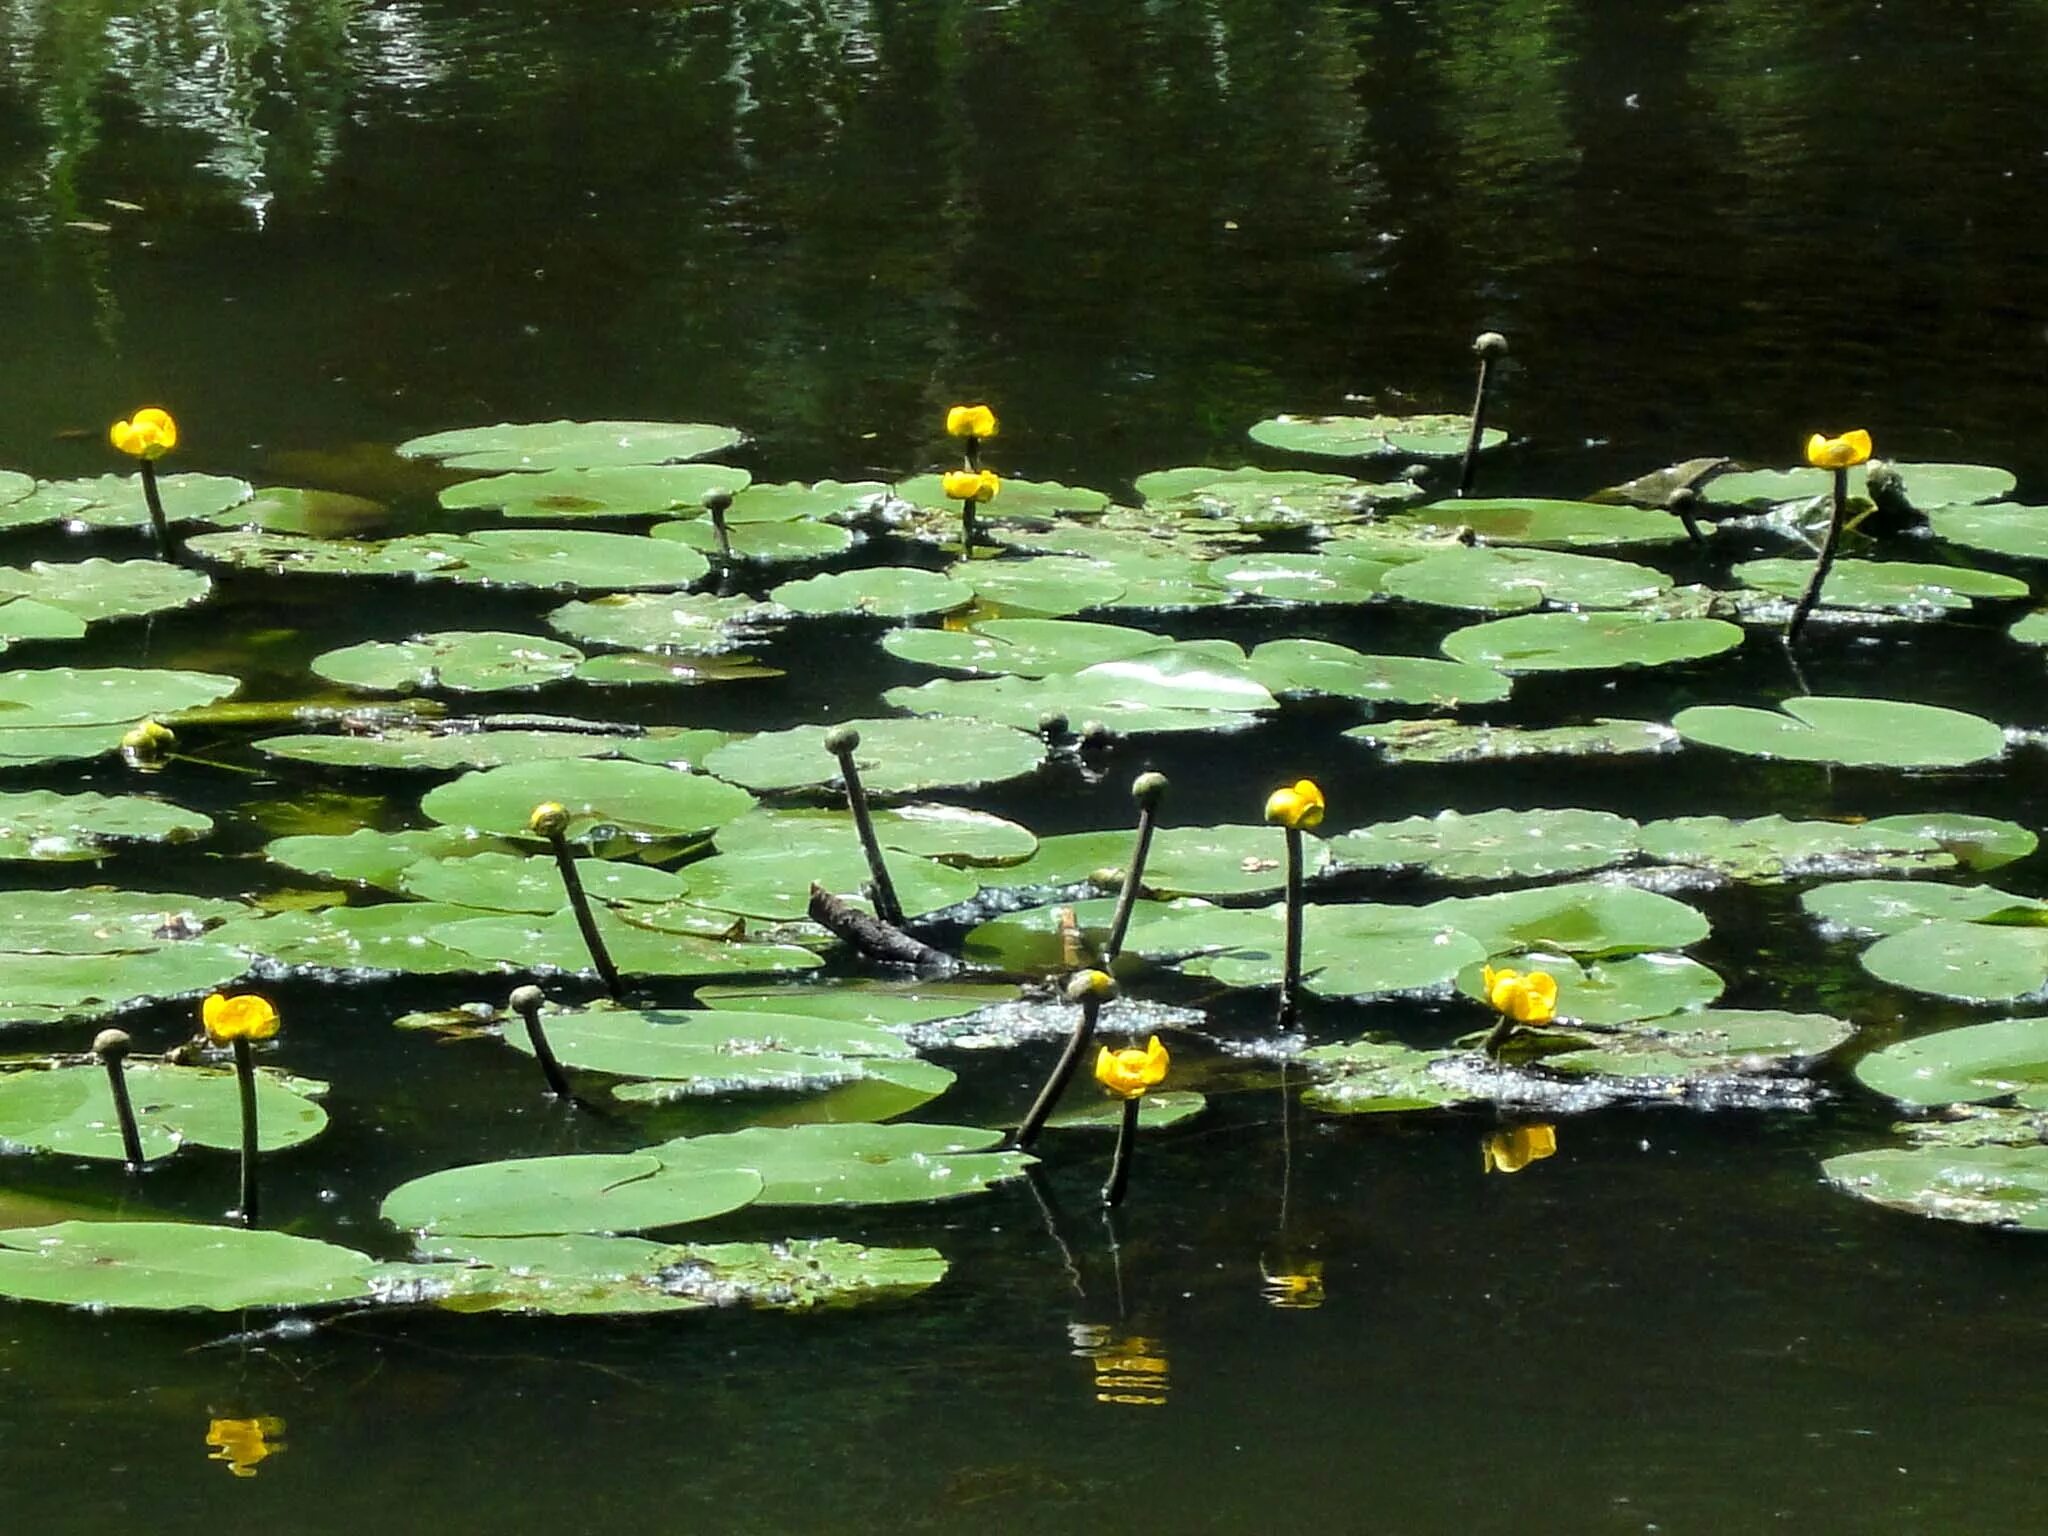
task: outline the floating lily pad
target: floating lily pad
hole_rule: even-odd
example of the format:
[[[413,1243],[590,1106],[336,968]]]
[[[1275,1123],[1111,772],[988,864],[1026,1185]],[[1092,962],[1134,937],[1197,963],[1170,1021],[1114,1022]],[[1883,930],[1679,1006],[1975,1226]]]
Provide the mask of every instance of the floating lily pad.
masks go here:
[[[651,1151],[621,1154],[587,1154],[507,1160],[449,1169],[406,1182],[387,1195],[380,1210],[386,1221],[408,1231],[480,1237],[515,1237],[569,1233],[627,1233],[672,1227],[717,1216],[754,1202],[764,1190],[762,1176],[731,1164],[715,1165],[701,1158],[666,1162]]]
[[[550,801],[564,805],[570,816],[567,836],[574,842],[608,835],[643,839],[704,834],[740,815],[754,804],[753,796],[719,779],[639,762],[580,758],[520,763],[469,774],[427,793],[421,808],[435,822],[499,836],[525,836],[534,806]],[[731,746],[718,748],[711,757],[735,749]],[[835,761],[819,750],[826,763]]]
[[[566,899],[559,867],[552,856],[486,852],[448,858],[424,858],[405,867],[399,879],[400,890],[414,898],[485,910],[547,914],[561,909]],[[583,888],[594,901],[663,903],[683,897],[684,881],[673,873],[621,860],[579,859],[575,863]]]
[[[1656,860],[1704,869],[1735,880],[1774,881],[1815,874],[1846,875],[1891,870],[1954,868],[1955,858],[1939,841],[1918,831],[1872,823],[1847,824],[1821,821],[1793,821],[1773,815],[1739,820],[1713,816],[1685,817],[1649,823],[1643,827],[1643,850]]]
[[[83,955],[137,952],[186,941],[206,927],[247,911],[239,902],[177,894],[89,889],[85,890],[19,890],[0,893],[0,951],[25,954],[37,953]]]
[[[332,906],[310,911],[292,911],[230,923],[211,936],[220,944],[237,946],[275,966],[299,972],[352,978],[363,973],[422,975],[469,974],[497,968],[492,960],[467,954],[440,942],[452,928],[477,917],[476,910],[420,900],[359,907]]]
[[[122,1162],[125,1147],[105,1068],[95,1064],[23,1070],[0,1075],[0,1141],[30,1150]],[[133,1062],[124,1071],[145,1159],[156,1160],[187,1144],[234,1151],[242,1145],[239,1086],[234,1070]],[[326,1085],[263,1070],[257,1077],[259,1149],[273,1151],[307,1142],[324,1130],[328,1116],[308,1094],[324,1091]]]
[[[1078,672],[1091,665],[1169,649],[1174,643],[1170,637],[1124,626],[1060,619],[1017,618],[986,620],[968,629],[896,629],[883,636],[883,649],[903,659],[969,673],[1037,677]]]
[[[1907,768],[1956,767],[1989,760],[2005,752],[2005,739],[1998,726],[1978,716],[1936,706],[1861,697],[1801,696],[1784,701],[1781,712],[1743,706],[1697,706],[1680,711],[1671,723],[1686,741],[1756,756],[1856,766]]]
[[[231,695],[240,684],[232,677],[193,671],[116,668],[84,669],[58,667],[0,673],[0,742],[11,731],[122,723],[153,716],[161,717],[211,704]]]
[[[1956,1028],[1901,1041],[1864,1057],[1856,1066],[1856,1076],[1868,1087],[1914,1109],[1927,1109],[1957,1103],[1985,1103],[2010,1099],[2025,1109],[2048,1109],[2048,1018],[2016,1018]]]
[[[303,835],[280,838],[266,845],[265,856],[288,869],[397,893],[403,871],[419,860],[514,852],[512,845],[459,828],[441,827],[392,833],[363,828],[345,835]]]
[[[1247,466],[1232,470],[1203,467],[1186,467],[1154,471],[1137,477],[1135,491],[1147,504],[1195,518],[1226,521],[1240,528],[1262,532],[1355,518],[1366,503],[1366,488],[1348,476],[1310,471],[1261,469]]]
[[[1585,1048],[1544,1056],[1541,1064],[1551,1071],[1625,1078],[1691,1081],[1735,1075],[1776,1074],[1800,1071],[1846,1042],[1855,1033],[1852,1025],[1829,1016],[1775,1011],[1708,1009],[1678,1013],[1630,1025],[1618,1035]]]
[[[865,787],[873,795],[897,795],[1015,779],[1036,770],[1044,756],[1044,743],[1024,732],[977,720],[886,719],[854,721],[863,739],[854,757]],[[705,756],[706,770],[757,791],[826,787],[839,783],[838,759],[824,748],[825,726],[806,725],[735,741]]]
[[[1248,431],[1254,441],[1280,450],[1336,457],[1363,457],[1398,455],[1426,458],[1451,458],[1464,453],[1471,429],[1470,417],[1451,414],[1428,414],[1409,416],[1310,416],[1282,415],[1255,423]],[[1481,450],[1497,447],[1506,441],[1506,433],[1498,428],[1485,428]]]
[[[199,603],[211,592],[213,583],[204,575],[160,560],[113,561],[94,559],[73,563],[35,562],[25,568],[0,568],[0,632],[12,637],[32,638],[45,620],[24,617],[38,611],[54,610],[76,622],[79,634],[90,623],[151,614]]]
[[[871,817],[878,841],[884,848],[962,866],[1012,865],[1031,854],[1039,841],[1025,826],[985,812],[930,801],[873,810]],[[836,809],[757,810],[719,829],[715,840],[723,853],[776,854],[799,862],[814,853],[858,849],[858,836],[850,814]]]
[[[1438,1050],[1421,1050],[1390,1041],[1368,1038],[1345,1043],[1314,1047],[1300,1053],[1300,1058],[1318,1078],[1303,1094],[1303,1101],[1318,1109],[1340,1113],[1395,1113],[1444,1108],[1480,1097],[1475,1087],[1440,1072],[1439,1067],[1456,1053]]]
[[[1366,655],[1332,642],[1308,639],[1281,639],[1258,646],[1249,659],[1249,671],[1277,695],[1324,694],[1378,703],[1425,704],[1440,708],[1465,703],[1496,702],[1510,695],[1511,679],[1492,667],[1423,657]]]
[[[520,519],[602,518],[658,515],[684,508],[701,511],[703,497],[711,491],[738,492],[752,482],[747,471],[720,465],[655,465],[641,463],[600,468],[555,468],[528,474],[495,474],[445,487],[438,496],[442,506],[451,510],[502,509],[507,517]]]
[[[707,986],[697,990],[702,1003],[721,1009],[795,1013],[847,1022],[901,1028],[967,1016],[989,1006],[1015,1000],[1018,991],[1012,984],[962,980],[884,981],[852,977],[831,982],[769,985],[749,984]]]
[[[1395,562],[1339,553],[1297,554],[1261,552],[1216,559],[1209,564],[1209,576],[1225,588],[1274,601],[1325,604],[1361,604],[1379,596],[1388,577],[1397,568]]]
[[[1540,728],[1465,724],[1444,718],[1371,723],[1351,728],[1342,734],[1377,749],[1389,762],[1430,764],[1510,760],[1533,757],[1596,757],[1638,755],[1672,750],[1678,744],[1678,735],[1667,726],[1653,721],[1602,719],[1587,725]]]
[[[632,421],[555,422],[508,424],[440,432],[410,439],[396,448],[400,456],[439,459],[450,469],[497,470],[529,470],[663,464],[704,457],[737,445],[744,437],[737,429],[709,424]]]
[[[146,796],[106,796],[90,793],[67,795],[41,790],[0,794],[0,860],[55,861],[104,858],[127,842],[183,842],[207,835],[213,824],[210,817]]]
[[[1205,1096],[1197,1092],[1168,1090],[1146,1093],[1139,1102],[1139,1126],[1141,1130],[1160,1130],[1195,1118],[1208,1106]],[[1121,1100],[1105,1097],[1094,1101],[1062,1109],[1050,1116],[1045,1123],[1048,1130],[1117,1131],[1122,1123],[1123,1112]]]
[[[737,494],[726,514],[727,523],[734,528],[757,524],[825,520],[838,521],[859,518],[888,497],[889,487],[878,481],[841,482],[829,479],[813,482],[753,483]]]
[[[1603,956],[1634,952],[1677,951],[1707,936],[1708,921],[1694,908],[1664,895],[1623,885],[1587,881],[1532,889],[1442,900],[1422,910],[1437,921],[1471,934],[1481,941],[1490,955],[1537,951],[1558,951],[1578,957]]]
[[[730,650],[759,637],[775,620],[780,610],[749,598],[664,592],[623,594],[585,602],[572,602],[548,615],[550,626],[582,644],[620,647],[643,651],[709,654]]]
[[[1953,506],[1930,513],[1929,524],[1936,537],[1964,547],[2020,559],[2048,559],[2048,508],[2000,502],[1983,506]]]
[[[93,528],[149,528],[151,520],[139,473],[40,484],[31,495],[0,505],[0,528],[59,522]],[[157,482],[166,520],[170,524],[211,521],[251,497],[251,485],[236,478],[193,473],[159,474]]]
[[[689,656],[612,653],[589,658],[578,666],[574,675],[578,681],[595,686],[690,686],[783,676],[783,672],[743,655]]]
[[[1441,642],[1444,653],[1455,660],[1508,673],[1666,666],[1697,660],[1731,650],[1743,642],[1742,628],[1718,619],[1663,619],[1650,615],[1623,611],[1538,613],[1485,622],[1454,631]]]
[[[1144,888],[1153,896],[1243,896],[1278,893],[1285,883],[1283,834],[1268,826],[1163,826],[1156,831],[1144,871]],[[1120,881],[1133,851],[1134,832],[1120,830],[1056,835],[1041,839],[1033,857],[988,876],[989,883],[1015,889],[1076,885],[1104,875]],[[1304,866],[1309,877],[1321,872],[1329,861],[1329,847],[1310,833],[1304,836]]]
[[[763,562],[816,560],[839,554],[853,546],[853,535],[840,525],[807,519],[734,523],[728,519],[727,543],[735,560]],[[708,519],[703,518],[659,524],[649,531],[654,538],[676,541],[712,557],[724,554],[715,528]]]
[[[774,849],[720,854],[691,864],[678,873],[690,901],[700,906],[772,921],[798,921],[805,917],[813,884],[841,898],[858,897],[871,879],[871,871],[857,841],[850,839],[829,845],[811,843],[798,858]],[[968,902],[979,892],[982,882],[974,875],[931,860],[900,853],[886,858],[892,886],[905,914],[915,918]]]
[[[224,1312],[255,1308],[316,1306],[359,1299],[371,1294],[369,1256],[339,1246],[279,1232],[165,1222],[72,1222],[0,1232],[0,1293],[17,1299],[93,1308],[156,1310],[200,1309]]]
[[[911,567],[878,566],[818,575],[779,585],[768,594],[774,602],[799,613],[818,615],[846,615],[897,619],[919,617],[964,607],[973,600],[973,590],[966,583],[934,571]]]
[[[408,692],[417,689],[475,692],[538,687],[570,676],[584,657],[575,647],[536,636],[494,631],[450,631],[419,636],[405,642],[367,642],[324,652],[310,663],[313,673],[343,686],[377,691]]]
[[[268,531],[311,535],[324,538],[341,537],[372,529],[388,520],[389,510],[379,502],[339,492],[290,487],[264,487],[248,499],[216,515],[211,521]]]
[[[1530,611],[1544,605],[1580,608],[1628,608],[1671,587],[1669,576],[1645,566],[1599,557],[1544,550],[1455,547],[1391,569],[1383,583],[1386,593],[1410,601],[1452,608],[1504,613]]]
[[[1045,556],[1028,559],[980,561],[953,566],[947,574],[970,585],[978,602],[996,610],[1004,617],[1054,618],[1113,603],[1123,596],[1129,583],[1115,570],[1084,559],[1056,556]]]
[[[1437,502],[1399,513],[1382,521],[1387,530],[1417,537],[1440,531],[1468,528],[1483,544],[1524,545],[1564,549],[1674,543],[1686,538],[1682,525],[1666,511],[1633,506],[1530,498],[1472,498]]]
[[[643,761],[670,760],[685,762],[727,738],[720,732],[651,731],[644,736],[568,730],[451,728],[387,728],[371,734],[293,735],[259,739],[254,746],[270,755],[341,768],[446,771],[500,767],[515,763],[583,757],[630,756]]]
[[[960,1126],[917,1124],[844,1124],[750,1129],[728,1134],[682,1138],[649,1150],[667,1164],[679,1159],[685,1167],[728,1166],[755,1171],[763,1183],[760,1206],[923,1203],[969,1195],[1020,1175],[1035,1159],[1021,1152],[989,1150],[1003,1140],[1000,1132]]]
[[[2002,1002],[2032,994],[2048,984],[2048,927],[1948,920],[1943,919],[1899,930],[1880,939],[1861,957],[1864,968],[1879,979],[1915,991],[1972,1002]]]
[[[2010,576],[1959,567],[1908,562],[1840,559],[1832,566],[1819,598],[1824,606],[1879,612],[1915,614],[1968,608],[1974,598],[2007,600],[2027,597],[2028,584]],[[1812,576],[1813,562],[1793,559],[1763,559],[1736,564],[1731,574],[1751,587],[1786,598],[1802,596]]]
[[[722,928],[722,917],[704,923],[701,912],[651,909],[634,921],[601,907],[592,914],[604,943],[621,974],[640,977],[704,978],[804,971],[819,966],[818,956],[796,945],[748,942],[704,935],[704,927]],[[551,915],[510,914],[441,921],[425,929],[439,943],[473,960],[523,969],[549,969],[577,975],[595,971],[575,913],[565,908]]]
[[[1607,811],[1569,810],[1497,810],[1468,816],[1450,811],[1367,827],[1336,838],[1330,848],[1337,868],[1419,868],[1441,879],[1479,881],[1541,878],[1594,870],[1630,858],[1638,848],[1637,823]]]
[[[417,559],[422,567],[413,574],[430,574],[461,582],[550,589],[619,590],[686,587],[708,573],[709,563],[702,554],[674,543],[642,536],[544,528],[485,529],[456,539],[425,535],[388,544],[386,556]]]
[[[810,1088],[859,1078],[862,1058],[911,1058],[915,1053],[897,1036],[879,1028],[805,1016],[741,1011],[594,1008],[548,1015],[543,1022],[550,1046],[564,1065],[625,1078],[672,1080],[697,1093]],[[532,1048],[524,1025],[515,1020],[505,1024],[505,1042],[530,1055]]]
[[[1581,964],[1568,956],[1540,955],[1508,956],[1504,963],[1514,969],[1547,971],[1558,983],[1557,1013],[1570,1021],[1601,1026],[1631,1025],[1646,1020],[1658,1020],[1670,1030],[1684,1031],[1688,1023],[1669,1018],[1701,1009],[1721,996],[1724,984],[1720,976],[1699,962],[1673,954],[1640,954]],[[1470,996],[1480,997],[1482,974],[1469,971],[1462,979]],[[1643,1075],[1686,1075],[1646,1071]],[[1546,1066],[1555,1058],[1544,1056]],[[1588,1070],[1608,1070],[1602,1065]]]
[[[2048,1230],[2048,1146],[1993,1146],[1878,1149],[1826,1159],[1821,1168],[1829,1181],[1846,1193],[1908,1214],[1981,1226]]]
[[[997,499],[976,509],[984,519],[1049,518],[1064,514],[1092,514],[1108,507],[1110,499],[1106,494],[1089,488],[1068,486],[1054,481],[1035,481],[1004,475]],[[910,477],[894,486],[896,496],[921,508],[958,512],[959,502],[944,495],[942,475],[932,474]]]
[[[1884,936],[1935,921],[1975,922],[2001,918],[2011,922],[2048,921],[2048,904],[1988,887],[1873,879],[1843,881],[1818,887],[1802,895],[1801,905],[1817,919],[1858,932]]]
[[[1900,474],[1903,490],[1911,504],[1923,510],[1993,501],[2009,493],[2017,481],[2009,471],[1989,466],[1930,463],[1894,463],[1890,466]],[[1803,467],[1789,470],[1741,471],[1715,475],[1700,487],[1702,498],[1717,505],[1759,508],[1828,495],[1832,492],[1833,470]],[[1847,485],[1851,496],[1867,496],[1867,465],[1850,468]]]

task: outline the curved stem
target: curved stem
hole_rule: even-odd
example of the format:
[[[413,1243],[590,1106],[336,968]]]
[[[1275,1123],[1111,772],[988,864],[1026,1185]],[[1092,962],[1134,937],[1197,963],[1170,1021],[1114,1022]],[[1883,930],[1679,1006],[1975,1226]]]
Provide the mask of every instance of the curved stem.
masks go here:
[[[1839,540],[1847,515],[1847,468],[1836,468],[1835,472],[1830,520],[1811,577],[1788,622],[1785,637],[1788,644],[1796,643],[1809,615],[1818,602],[1823,585],[1834,561]]]
[[[721,562],[724,566],[729,567],[734,563],[734,558],[729,529],[726,520],[726,513],[724,507],[713,507],[709,514],[717,541]]]
[[[255,1071],[251,1044],[246,1038],[237,1038],[232,1043],[239,1092],[242,1127],[240,1203],[240,1221],[245,1228],[254,1228],[258,1220],[258,1193],[256,1169],[259,1137]]]
[[[869,802],[856,765],[853,748],[849,747],[837,752],[848,804],[871,876],[877,915],[891,927],[902,928],[906,919],[891,880],[873,823]]]
[[[1488,398],[1492,358],[1481,354],[1470,431],[1461,466],[1456,496],[1462,498],[1468,495],[1471,487],[1477,457],[1483,437],[1485,414]]]
[[[1114,961],[1121,950],[1141,884],[1145,864],[1148,857],[1156,820],[1156,807],[1144,806],[1140,810],[1135,847],[1121,889],[1103,954],[1104,966]]]
[[[1080,1015],[1061,1057],[1027,1114],[1011,1138],[1011,1146],[1025,1150],[1036,1140],[1052,1110],[1070,1082],[1085,1050],[1093,1037],[1100,1006],[1099,999],[1088,997],[1080,1005]]]
[[[556,831],[549,839],[568,898],[592,961],[610,996],[616,1000],[621,994],[620,976],[603,940],[565,835]]]
[[[1109,1177],[1102,1190],[1101,1197],[1103,1206],[1113,1208],[1121,1202],[1127,1189],[1131,1162],[1135,1146],[1142,1096],[1124,1098],[1118,1137]]]
[[[141,482],[159,558],[167,561],[174,558],[167,518],[161,499],[154,462],[148,458],[140,461]]]
[[[560,1099],[568,1100],[573,1097],[563,1068],[553,1052],[542,1025],[538,1000],[519,996],[514,1002],[525,1023],[530,1044],[542,1069],[551,1093]]]
[[[104,1062],[123,1141],[126,1164],[131,1171],[141,1171],[146,1161],[122,1062],[118,1057],[107,1056]]]
[[[1300,829],[1289,827],[1285,831],[1287,865],[1285,901],[1285,938],[1284,965],[1279,1023],[1283,1027],[1292,1026],[1297,1010],[1302,958],[1303,900],[1303,844]]]

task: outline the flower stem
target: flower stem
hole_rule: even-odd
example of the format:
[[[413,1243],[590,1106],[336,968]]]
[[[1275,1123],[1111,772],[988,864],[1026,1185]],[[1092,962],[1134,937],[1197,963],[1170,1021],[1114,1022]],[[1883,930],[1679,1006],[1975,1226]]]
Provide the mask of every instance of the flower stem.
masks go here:
[[[1507,353],[1507,341],[1498,332],[1486,332],[1474,340],[1473,349],[1479,360],[1476,389],[1469,434],[1460,470],[1457,495],[1461,499],[1470,493],[1476,461],[1483,439],[1485,414],[1488,401],[1490,380],[1494,361]]]
[[[1139,891],[1155,828],[1158,807],[1167,787],[1165,776],[1154,773],[1139,775],[1133,786],[1133,794],[1140,808],[1134,851],[1121,888],[1103,954],[1105,967],[1115,960],[1121,950]]]
[[[1303,897],[1303,846],[1301,830],[1288,826],[1284,829],[1286,845],[1285,936],[1284,964],[1279,1019],[1280,1027],[1290,1027],[1295,1021],[1302,964]]]
[[[600,932],[564,832],[555,829],[547,835],[563,881],[567,896],[593,964],[611,997],[616,1000],[621,996],[621,979]]]
[[[891,927],[902,928],[905,923],[905,917],[893,885],[873,823],[870,805],[854,758],[861,739],[858,730],[842,725],[827,733],[825,744],[838,760],[849,809],[870,871],[874,905],[878,916]]]
[[[1502,1049],[1515,1030],[1517,1020],[1504,1013],[1481,1043],[1481,1051],[1488,1059],[1497,1062]]]
[[[1110,1173],[1101,1193],[1102,1205],[1112,1208],[1121,1203],[1127,1189],[1131,1162],[1135,1147],[1142,1096],[1134,1095],[1123,1100],[1118,1135]]]
[[[239,1093],[242,1128],[241,1154],[240,1219],[243,1228],[254,1228],[258,1220],[258,1193],[256,1167],[259,1148],[259,1136],[255,1070],[251,1042],[245,1038],[236,1038],[232,1043]]]
[[[1070,1082],[1088,1045],[1092,1041],[1101,1004],[1100,999],[1092,995],[1081,998],[1079,1017],[1062,1055],[1027,1114],[1011,1138],[1011,1147],[1025,1150],[1036,1140],[1052,1110]]]
[[[1818,602],[1823,585],[1835,559],[1838,542],[1847,517],[1847,468],[1835,468],[1830,520],[1811,577],[1788,622],[1784,637],[1789,645],[1796,643],[1809,615]]]
[[[522,1016],[534,1054],[544,1073],[550,1092],[560,1099],[567,1100],[573,1098],[563,1068],[553,1052],[541,1023],[540,1010],[543,998],[540,988],[529,985],[515,989],[509,997],[509,1005]]]
[[[159,558],[167,561],[174,558],[167,518],[161,499],[154,461],[145,458],[140,461],[141,483]]]
[[[122,1137],[126,1164],[130,1171],[140,1171],[146,1162],[130,1093],[126,1083],[123,1062],[130,1049],[130,1037],[123,1031],[112,1029],[101,1032],[93,1043],[93,1049],[108,1073],[110,1091]]]

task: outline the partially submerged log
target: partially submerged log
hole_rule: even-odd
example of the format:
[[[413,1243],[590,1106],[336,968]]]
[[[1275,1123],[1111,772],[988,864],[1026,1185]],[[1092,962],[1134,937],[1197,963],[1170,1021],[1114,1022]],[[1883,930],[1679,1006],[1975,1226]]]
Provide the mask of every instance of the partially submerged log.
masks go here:
[[[912,966],[924,970],[950,973],[960,969],[960,962],[953,956],[926,943],[879,918],[851,906],[814,882],[810,889],[808,911],[809,917],[868,957],[882,962]]]

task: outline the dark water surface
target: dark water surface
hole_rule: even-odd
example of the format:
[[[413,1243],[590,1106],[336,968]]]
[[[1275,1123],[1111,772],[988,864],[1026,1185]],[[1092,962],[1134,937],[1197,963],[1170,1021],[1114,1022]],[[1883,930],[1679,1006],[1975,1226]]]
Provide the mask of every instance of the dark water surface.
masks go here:
[[[2041,497],[2048,3],[1580,0],[632,4],[273,0],[212,7],[0,0],[0,464],[49,477],[105,472],[104,424],[146,400],[172,405],[185,433],[177,467],[376,495],[424,511],[434,485],[388,452],[408,435],[483,421],[626,416],[735,422],[757,478],[897,476],[939,464],[944,405],[986,396],[1003,411],[1002,467],[1125,494],[1134,474],[1178,463],[1268,461],[1243,432],[1274,411],[1464,409],[1476,329],[1513,338],[1501,407],[1519,442],[1486,462],[1493,488],[1572,495],[1698,453],[1788,463],[1808,431],[1864,425],[1896,456],[2005,464]],[[2032,1243],[1913,1223],[1829,1193],[1817,1160],[1881,1137],[1886,1116],[1836,1073],[1837,1095],[1806,1116],[1616,1111],[1563,1124],[1559,1156],[1513,1180],[1480,1176],[1481,1118],[1363,1123],[1285,1112],[1280,1090],[1219,1095],[1205,1119],[1150,1141],[1114,1234],[1094,1210],[1106,1145],[1053,1143],[1045,1181],[948,1207],[826,1215],[810,1231],[942,1248],[953,1274],[918,1300],[811,1317],[712,1314],[620,1323],[373,1314],[236,1343],[237,1322],[0,1309],[0,1529],[28,1532],[735,1531],[2036,1532],[2048,1435],[2048,1258]],[[1973,811],[2048,822],[2037,757],[1934,780],[1665,758],[1644,766],[1385,768],[1334,735],[1355,712],[1291,706],[1283,720],[1217,744],[1120,747],[1090,796],[1071,777],[966,799],[1052,829],[1119,824],[1131,772],[1167,767],[1182,820],[1249,820],[1277,773],[1322,776],[1337,829],[1442,806],[1601,805],[1633,815]],[[375,1203],[399,1179],[476,1157],[641,1144],[537,1103],[526,1065],[388,1029],[403,1009],[479,995],[473,984],[286,989],[290,1066],[335,1081],[328,1137],[272,1164],[271,1209],[296,1229],[392,1252]],[[435,594],[385,611],[343,585],[233,579],[215,603],[152,628],[153,661],[245,672],[256,696],[291,696],[304,658],[343,640],[447,627],[532,627],[557,599]],[[1810,930],[1782,891],[1704,898],[1730,1003],[1837,1010],[1877,1035],[1980,1016],[1883,988]],[[1966,619],[1937,630],[1815,633],[1811,687],[1938,701],[2040,726],[2039,656]],[[867,713],[908,670],[841,632],[775,643],[787,681],[632,704],[650,718],[735,727]],[[1661,719],[1688,703],[1792,692],[1780,652],[1759,645],[1672,675],[1523,685],[1495,719],[1554,719],[1562,700]],[[225,819],[207,852],[124,859],[106,879],[232,892],[263,876],[244,782],[180,764],[157,787]],[[949,1117],[1013,1114],[1051,1051],[965,1059]],[[242,1482],[203,1457],[210,1417],[281,1416],[290,1448]],[[1420,1004],[1311,1010],[1320,1039],[1383,1028],[1434,1041],[1471,1024]],[[149,1177],[151,1208],[217,1216],[227,1160],[190,1155]],[[1203,617],[1192,633],[1359,635],[1368,622],[1246,612]],[[1323,1307],[1270,1306],[1260,1272],[1323,1264]],[[1374,615],[1376,647],[1427,651],[1448,625]],[[109,1168],[37,1168],[43,1194],[104,1192]],[[133,660],[134,625],[61,659]],[[718,1228],[720,1235],[789,1235],[782,1212]],[[135,1025],[151,1047],[179,1037],[175,1009]],[[1999,883],[2038,893],[2038,859]]]

